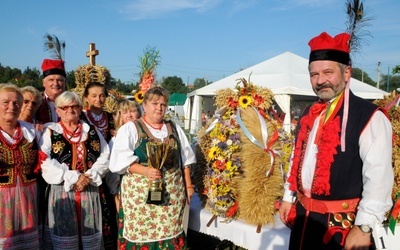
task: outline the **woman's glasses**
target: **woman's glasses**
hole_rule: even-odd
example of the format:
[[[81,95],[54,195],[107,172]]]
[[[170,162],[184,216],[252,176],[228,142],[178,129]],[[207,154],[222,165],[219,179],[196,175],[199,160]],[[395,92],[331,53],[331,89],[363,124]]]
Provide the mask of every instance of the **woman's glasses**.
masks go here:
[[[63,106],[59,107],[61,110],[66,111],[70,109],[76,110],[80,108],[82,106],[78,105],[71,105],[67,106]]]

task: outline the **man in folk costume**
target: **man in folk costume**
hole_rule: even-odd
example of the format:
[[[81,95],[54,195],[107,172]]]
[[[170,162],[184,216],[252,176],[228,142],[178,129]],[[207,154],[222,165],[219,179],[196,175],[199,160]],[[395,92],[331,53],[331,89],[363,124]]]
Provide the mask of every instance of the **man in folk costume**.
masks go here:
[[[58,122],[58,116],[55,110],[55,106],[54,101],[59,95],[65,91],[66,79],[66,74],[64,65],[64,61],[60,59],[44,59],[41,66],[43,73],[43,81],[42,79],[44,90],[43,97],[43,101],[38,110],[36,114],[36,119],[43,124],[49,122]]]
[[[66,83],[66,74],[64,65],[64,61],[61,59],[44,59],[41,66],[43,73],[43,80],[42,80],[44,89],[45,89],[42,95],[42,102],[38,109],[36,113],[36,120],[38,124],[44,124],[50,122],[58,122],[58,116],[56,112],[55,100],[60,94],[64,92]],[[47,208],[46,206],[47,202],[46,188],[47,184],[40,173],[37,178],[38,185],[39,199],[39,205],[41,225],[42,223],[44,225]]]
[[[291,230],[289,249],[373,249],[372,229],[385,219],[385,214],[392,206],[391,193],[393,182],[392,159],[392,128],[389,120],[384,112],[372,103],[354,95],[349,88],[351,73],[350,49],[349,45],[350,35],[346,32],[333,37],[324,32],[309,41],[311,51],[309,59],[309,69],[311,85],[319,100],[312,105],[306,108],[299,121],[289,175],[285,187],[285,191],[280,210],[280,218]]]

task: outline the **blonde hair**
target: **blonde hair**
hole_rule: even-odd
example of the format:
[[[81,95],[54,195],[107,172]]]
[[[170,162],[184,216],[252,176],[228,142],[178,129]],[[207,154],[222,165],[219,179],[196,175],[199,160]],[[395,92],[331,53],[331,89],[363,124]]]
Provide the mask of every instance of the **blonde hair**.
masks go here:
[[[118,105],[117,111],[115,117],[115,128],[116,132],[123,124],[121,114],[123,113],[121,112],[126,112],[130,110],[135,109],[138,111],[139,115],[139,118],[141,115],[140,106],[137,102],[129,100],[122,100]]]
[[[23,95],[19,87],[14,84],[10,83],[1,83],[0,86],[0,92],[13,92],[17,94],[18,98],[22,106],[23,99]]]

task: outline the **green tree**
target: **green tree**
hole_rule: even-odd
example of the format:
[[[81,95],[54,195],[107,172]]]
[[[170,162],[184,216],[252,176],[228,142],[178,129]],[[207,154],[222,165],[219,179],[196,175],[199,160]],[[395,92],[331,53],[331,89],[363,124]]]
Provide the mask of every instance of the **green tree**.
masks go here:
[[[161,82],[162,87],[166,88],[170,94],[175,93],[187,93],[187,87],[184,83],[182,79],[182,78],[176,76],[170,77],[163,78]]]
[[[195,90],[203,87],[209,84],[209,82],[203,78],[196,78],[193,83],[193,90]]]
[[[22,74],[21,70],[16,68],[12,68],[8,66],[4,67],[0,65],[0,82],[3,83],[11,82],[15,84],[21,76]]]
[[[400,73],[400,65],[395,66],[392,70],[392,74],[396,74]]]
[[[394,90],[398,90],[396,89],[400,88],[400,77],[399,75],[395,76],[393,75],[388,75],[382,74],[380,77],[380,83],[381,89],[388,92],[392,92]]]
[[[367,73],[362,71],[361,69],[357,68],[352,68],[352,77],[356,79],[364,82],[370,85],[375,87],[376,86],[376,82],[371,79]]]
[[[18,77],[18,82],[15,83],[20,87],[29,86],[31,86],[38,88],[40,85],[41,87],[40,75],[40,71],[36,68],[30,69],[32,68],[27,67],[22,73],[20,77]]]

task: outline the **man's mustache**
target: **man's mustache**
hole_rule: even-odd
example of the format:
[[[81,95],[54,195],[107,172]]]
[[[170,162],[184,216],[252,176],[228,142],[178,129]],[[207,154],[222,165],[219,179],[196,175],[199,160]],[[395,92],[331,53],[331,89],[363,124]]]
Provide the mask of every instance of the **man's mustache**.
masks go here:
[[[333,89],[333,85],[330,83],[324,83],[324,84],[316,86],[316,90],[319,91],[326,88],[330,88]]]

